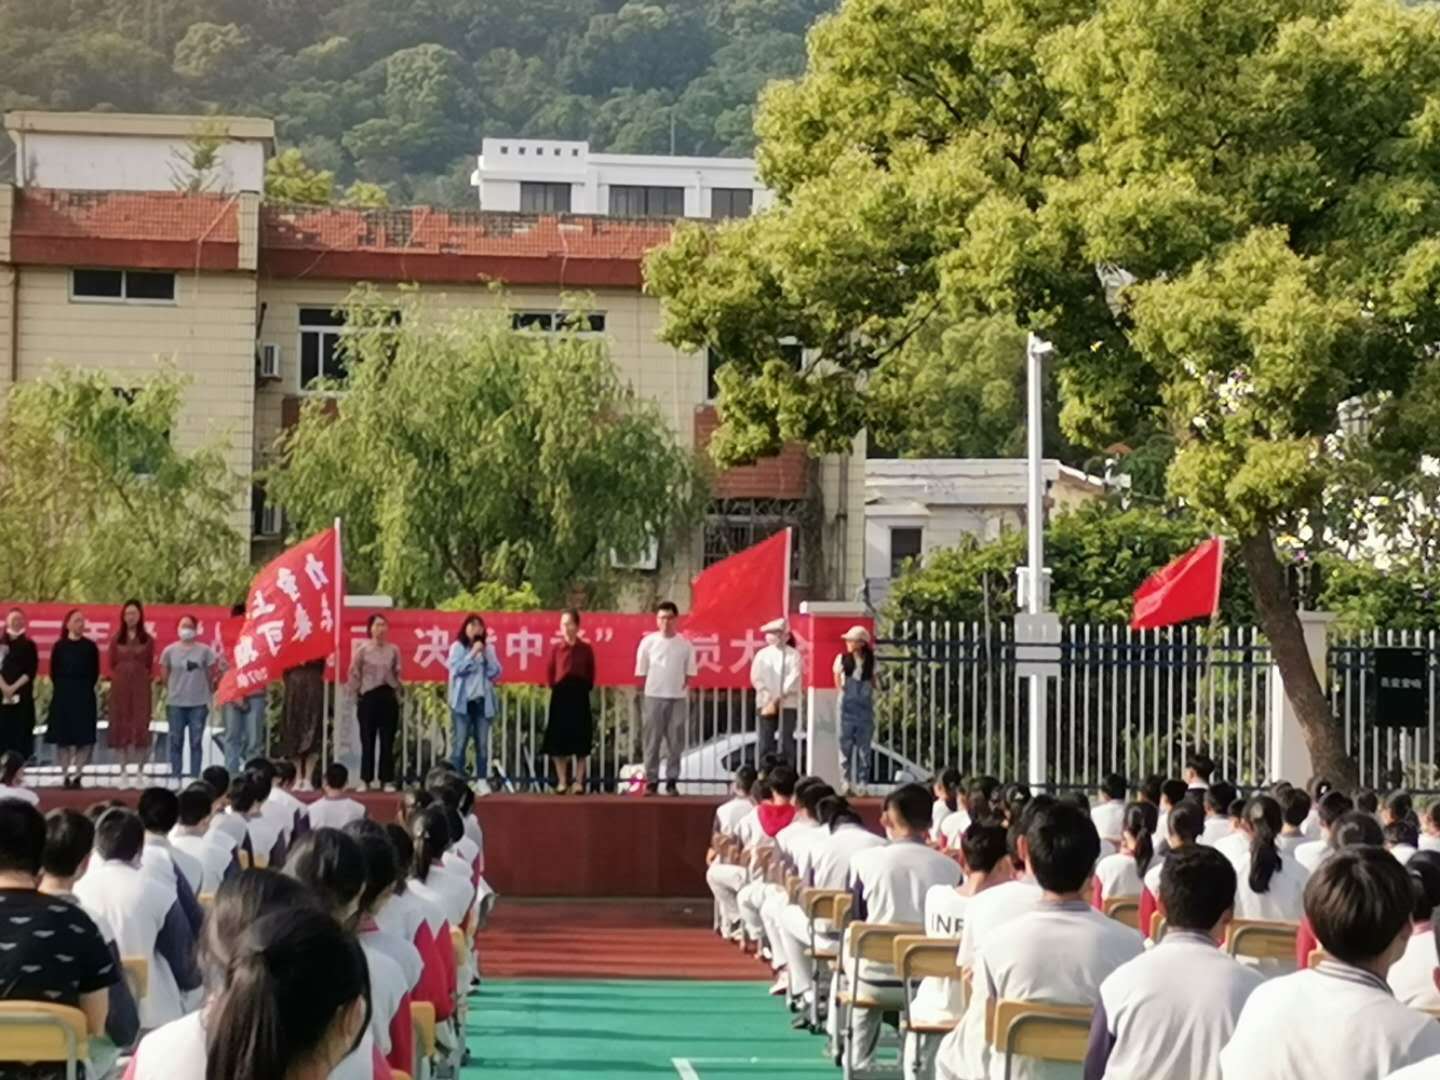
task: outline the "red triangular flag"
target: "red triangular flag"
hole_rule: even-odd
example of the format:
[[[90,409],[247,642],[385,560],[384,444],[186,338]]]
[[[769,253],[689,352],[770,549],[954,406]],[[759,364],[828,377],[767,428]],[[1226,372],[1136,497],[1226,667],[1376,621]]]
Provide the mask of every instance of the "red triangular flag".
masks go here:
[[[788,617],[790,562],[790,529],[786,528],[771,537],[709,567],[693,580],[692,599],[687,625],[757,626],[776,618]]]
[[[1213,616],[1219,604],[1224,553],[1224,540],[1218,537],[1212,537],[1170,563],[1148,579],[1135,591],[1131,628],[1140,630],[1164,627],[1195,618]]]

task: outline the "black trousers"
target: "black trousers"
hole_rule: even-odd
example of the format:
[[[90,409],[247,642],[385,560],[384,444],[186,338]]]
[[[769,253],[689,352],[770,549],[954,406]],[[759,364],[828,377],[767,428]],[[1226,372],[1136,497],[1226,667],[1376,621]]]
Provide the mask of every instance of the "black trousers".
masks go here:
[[[378,779],[385,784],[393,783],[395,778],[394,759],[394,747],[399,725],[399,701],[394,689],[388,686],[379,686],[361,695],[357,703],[357,717],[361,740],[361,779],[367,784],[376,779],[376,745],[378,741]]]

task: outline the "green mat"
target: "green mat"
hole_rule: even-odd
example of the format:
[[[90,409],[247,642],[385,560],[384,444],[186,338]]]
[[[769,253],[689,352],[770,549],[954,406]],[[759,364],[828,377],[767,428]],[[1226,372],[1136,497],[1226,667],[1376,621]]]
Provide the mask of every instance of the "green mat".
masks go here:
[[[834,1080],[838,1073],[823,1059],[823,1039],[790,1030],[790,1015],[778,999],[767,996],[763,982],[611,981],[592,982],[505,980],[491,982],[471,998],[467,1037],[472,1063],[461,1073],[465,1079],[576,1077],[592,1080],[653,1077],[680,1080],[758,1080],[767,1076],[786,1080]]]

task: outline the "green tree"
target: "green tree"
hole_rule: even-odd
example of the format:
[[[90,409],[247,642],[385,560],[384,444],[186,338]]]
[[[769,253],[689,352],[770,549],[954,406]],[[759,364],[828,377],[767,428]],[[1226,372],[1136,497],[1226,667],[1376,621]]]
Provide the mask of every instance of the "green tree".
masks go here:
[[[265,197],[270,201],[303,205],[330,205],[334,198],[334,174],[328,170],[315,169],[308,165],[298,149],[291,148],[274,155],[266,164]]]
[[[190,452],[177,451],[172,439],[186,382],[173,373],[154,376],[132,392],[119,392],[115,375],[63,370],[13,387],[0,413],[0,503],[7,509],[0,516],[0,594],[39,601],[120,602],[132,594],[153,602],[213,602],[214,597],[239,595],[248,580],[246,542],[232,525],[242,485],[225,465],[222,446],[209,446]]]
[[[1440,303],[1440,12],[1381,0],[1038,0],[1031,3],[850,0],[812,32],[807,76],[767,92],[758,122],[762,168],[782,207],[732,230],[688,230],[652,262],[652,283],[667,300],[669,341],[718,344],[726,356],[760,364],[787,334],[818,348],[825,362],[741,419],[775,439],[804,432],[823,450],[843,446],[866,421],[871,377],[931,320],[1001,315],[1056,341],[1065,431],[1092,448],[1153,426],[1176,440],[1167,489],[1232,538],[1317,769],[1349,784],[1357,774],[1308,658],[1273,536],[1319,500],[1341,467],[1331,449],[1341,404],[1357,400],[1369,415],[1368,435],[1345,441],[1344,460],[1366,459],[1382,474],[1414,470],[1440,419]]]
[[[356,331],[346,337],[347,391],[332,407],[322,399],[307,403],[300,421],[284,442],[269,488],[300,533],[343,516],[352,578],[411,604],[433,604],[491,581],[515,590],[529,584],[547,605],[580,594],[592,602],[607,599],[614,580],[611,552],[624,561],[638,558],[654,537],[669,544],[693,527],[704,504],[701,477],[691,453],[679,448],[657,408],[626,387],[602,342],[572,333],[515,332],[506,312],[439,313],[410,292],[394,307],[363,291],[355,296],[347,317]]]

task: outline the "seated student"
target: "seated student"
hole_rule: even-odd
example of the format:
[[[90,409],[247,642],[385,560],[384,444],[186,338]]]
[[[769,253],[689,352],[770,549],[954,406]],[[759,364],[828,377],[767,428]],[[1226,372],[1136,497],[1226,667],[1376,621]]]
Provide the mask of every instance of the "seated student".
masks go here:
[[[971,781],[960,801],[959,809],[945,818],[941,824],[941,834],[945,850],[958,852],[963,834],[974,822],[993,817],[999,818],[998,808],[992,808],[1001,784],[994,776],[982,776]]]
[[[1203,804],[1204,796],[1210,785],[1214,769],[1213,759],[1199,751],[1193,751],[1187,755],[1183,777],[1189,795]]]
[[[1419,842],[1419,850],[1432,851],[1440,851],[1440,798],[1436,798],[1428,804],[1420,818],[1422,831]]]
[[[437,907],[447,922],[443,937],[437,936],[439,946],[445,948],[451,928],[467,931],[475,892],[468,881],[445,869],[443,865],[445,855],[451,847],[451,829],[445,810],[437,806],[431,806],[417,813],[411,824],[410,833],[414,847],[414,856],[406,888]],[[470,972],[463,969],[457,975],[461,989],[469,987]]]
[[[1333,852],[1359,846],[1383,847],[1383,830],[1374,816],[1357,810],[1342,815],[1331,828]],[[1297,935],[1296,958],[1297,967],[1303,968],[1308,964],[1310,955],[1320,945],[1307,915],[1301,921]]]
[[[1100,851],[1099,837],[1089,816],[1063,803],[1041,808],[1031,817],[1019,842],[1028,869],[1043,891],[1040,899],[1028,910],[988,933],[976,951],[971,1002],[966,1014],[977,1009],[983,1017],[992,1002],[1006,999],[1083,1006],[1097,1005],[1100,985],[1112,971],[1143,953],[1143,938],[1134,930],[1094,910],[1088,902],[1089,880]],[[1025,1078],[1051,1074],[1044,1066],[1018,1055],[1007,1072],[1003,1053],[989,1054],[989,1076]],[[975,1075],[955,1072],[943,1057],[936,1072],[941,1077]],[[1059,1075],[1072,1075],[1079,1070],[1066,1069]]]
[[[56,809],[46,817],[46,836],[39,892],[69,902],[81,910],[85,910],[74,894],[74,885],[83,872],[91,854],[95,832],[94,823],[85,815],[71,809]],[[114,1059],[119,1050],[132,1046],[140,1030],[138,1007],[128,982],[122,977],[109,985],[105,1035],[108,1046],[99,1040],[91,1043],[91,1065]],[[116,969],[122,970],[121,959],[112,929],[99,911],[84,911],[101,935]]]
[[[25,757],[18,752],[11,750],[0,754],[0,801],[12,799],[26,802],[33,806],[38,806],[39,798],[36,792],[24,786],[24,775]]]
[[[325,768],[322,777],[322,796],[312,801],[306,811],[310,828],[342,828],[351,822],[366,817],[366,810],[362,804],[346,795],[349,776],[347,766],[338,762],[333,762]]]
[[[733,774],[731,788],[731,798],[716,809],[713,831],[716,835],[731,837],[740,821],[753,810],[755,804],[752,794],[757,774],[755,768],[749,765],[743,765]]]
[[[942,846],[944,841],[941,825],[948,816],[960,812],[962,808],[964,783],[963,778],[957,769],[949,767],[936,774],[931,781],[931,788],[934,799],[932,803],[931,822],[928,839],[933,846]]]
[[[1145,876],[1154,860],[1154,854],[1151,839],[1157,824],[1158,812],[1154,804],[1130,803],[1125,809],[1122,823],[1121,851],[1101,858],[1094,871],[1092,903],[1098,910],[1103,910],[1104,901],[1122,897],[1140,897],[1144,887]]]
[[[1418,828],[1413,821],[1404,818],[1391,821],[1383,826],[1385,846],[1402,865],[1406,865],[1412,856],[1417,853],[1419,842]]]
[[[1319,838],[1307,841],[1297,846],[1295,853],[1296,860],[1313,872],[1334,850],[1331,830],[1340,818],[1354,809],[1353,800],[1343,792],[1331,790],[1321,797],[1316,808],[1316,818],[1318,822]]]
[[[1203,845],[1212,846],[1225,837],[1231,835],[1234,830],[1234,825],[1229,816],[1231,803],[1235,801],[1235,789],[1227,781],[1217,781],[1204,791],[1203,804],[1205,812],[1205,827],[1199,841]]]
[[[1244,829],[1240,835],[1248,837],[1249,844],[1237,857],[1231,856],[1238,878],[1234,907],[1236,918],[1291,922],[1298,923],[1304,913],[1304,894],[1309,872],[1294,858],[1281,856],[1277,843],[1282,823],[1281,810],[1276,800],[1266,795],[1255,795],[1246,804]]]
[[[825,798],[837,794],[832,787],[817,778],[810,777],[797,783],[795,804],[797,811],[793,821],[776,835],[776,846],[786,873],[797,873],[809,847],[830,835],[819,824],[817,806]],[[762,889],[742,889],[739,899],[743,921],[749,922],[750,914],[746,893],[750,893],[749,904],[753,906],[771,953],[772,967],[780,974],[771,990],[772,994],[800,992],[791,989],[779,919],[788,902],[788,893],[783,884],[772,883]]]
[[[210,831],[228,843],[228,850],[233,851],[243,843],[247,834],[244,819],[227,816],[229,793],[232,781],[230,774],[223,766],[210,766],[202,771],[201,779],[211,790],[213,795]]]
[[[409,832],[403,827],[392,823],[383,827],[395,851],[400,874],[391,900],[376,913],[376,922],[381,928],[413,944],[421,958],[423,967],[421,982],[414,992],[414,1000],[430,1002],[435,1008],[438,1021],[444,1022],[453,1014],[457,987],[454,952],[450,945],[448,923],[438,907],[418,896],[408,888],[405,876],[414,861],[414,844]],[[442,952],[435,935],[443,930],[445,946]]]
[[[755,808],[743,815],[734,828],[734,837],[740,843],[741,853],[737,860],[727,862],[716,859],[707,867],[706,880],[714,898],[721,933],[728,941],[743,942],[743,926],[738,904],[738,892],[751,880],[750,855],[764,837],[758,817],[758,804],[771,798],[767,779],[757,778],[752,793],[758,802]]]
[[[1357,791],[1355,795],[1355,810],[1367,814],[1379,820],[1379,797],[1373,789],[1363,788]]]
[[[295,796],[298,774],[298,770],[292,761],[278,760],[272,763],[274,776],[271,799],[288,812],[291,825],[288,839],[292,842],[311,827],[308,818],[306,804]]]
[[[179,1017],[184,1011],[182,994],[197,989],[202,981],[194,960],[195,932],[181,905],[174,885],[165,885],[141,869],[145,828],[135,812],[117,807],[106,810],[96,823],[94,857],[85,875],[75,883],[74,892],[84,908],[101,913],[112,929],[122,958],[139,957],[148,961],[147,993],[139,1001],[141,1025],[147,1031]]]
[[[1200,805],[1189,799],[1182,799],[1170,813],[1167,826],[1168,838],[1166,856],[1158,856],[1145,873],[1140,897],[1139,926],[1141,931],[1148,939],[1151,935],[1153,919],[1158,910],[1158,896],[1163,863],[1169,855],[1197,845],[1204,826],[1204,814]]]
[[[1157,828],[1151,839],[1156,856],[1163,856],[1168,849],[1169,817],[1172,810],[1186,797],[1187,791],[1184,781],[1170,778],[1162,783],[1159,803],[1160,812]],[[1203,818],[1203,804],[1196,800],[1195,805],[1200,808]]]
[[[1124,777],[1114,773],[1104,775],[1100,785],[1100,801],[1089,811],[1102,843],[1102,855],[1120,851],[1127,808],[1126,800],[1127,783]]]
[[[762,928],[752,905],[755,891],[764,885],[757,871],[756,863],[761,849],[778,850],[775,840],[780,831],[791,824],[796,815],[795,794],[799,779],[794,770],[781,764],[770,771],[767,778],[770,799],[757,804],[756,812],[761,834],[757,842],[748,852],[750,863],[745,882],[736,893],[736,909],[740,917],[741,927],[750,941],[756,943],[758,950],[764,951]]]
[[[1391,969],[1387,980],[1398,1001],[1414,1009],[1440,1010],[1440,978],[1437,973],[1440,963],[1432,924],[1440,909],[1440,852],[1418,852],[1405,865],[1413,886],[1415,905],[1412,915],[1412,931],[1404,953]]]
[[[246,771],[232,781],[228,797],[229,807],[226,816],[242,821],[246,830],[239,847],[248,854],[252,865],[258,868],[281,867],[282,860],[276,857],[284,853],[284,843],[272,819],[263,816],[259,785],[262,781],[259,774]]]
[[[90,1036],[101,1036],[107,1031],[109,988],[121,978],[121,972],[94,921],[75,905],[44,894],[38,889],[47,842],[47,820],[27,801],[11,799],[0,801],[0,1000],[63,1004],[82,1010]],[[30,1075],[6,1065],[0,1068],[0,1075]],[[0,1062],[6,1061],[6,1037],[0,1034]]]
[[[203,877],[203,868],[200,862],[188,854],[174,847],[168,836],[179,820],[179,796],[169,788],[151,787],[141,792],[137,805],[137,811],[145,828],[145,848],[142,854],[142,868],[166,882],[183,880],[189,899],[193,900],[200,890]],[[198,932],[198,920],[195,925]]]
[[[1260,974],[1241,965],[1218,947],[1230,922],[1237,879],[1232,864],[1216,850],[1192,844],[1168,856],[1160,873],[1159,907],[1167,922],[1167,932],[1157,946],[1114,970],[1101,984],[1084,1069],[1085,1080],[1220,1080],[1219,1053],[1230,1039],[1247,998],[1263,981]]]
[[[1311,808],[1310,796],[1302,789],[1288,787],[1274,797],[1280,806],[1282,815],[1282,829],[1277,841],[1277,846],[1282,856],[1293,856],[1300,846],[1308,841],[1303,829],[1310,816]]]
[[[1380,1080],[1401,1067],[1440,1053],[1440,1023],[1397,1002],[1384,980],[1408,944],[1415,901],[1409,874],[1385,851],[1364,845],[1339,851],[1317,869],[1305,891],[1305,911],[1328,957],[1315,967],[1270,980],[1253,992],[1243,1010],[1234,1034],[1221,1054],[1221,1074],[1227,1080],[1293,1080],[1305,1077],[1344,1077],[1348,1080]]]
[[[223,835],[209,831],[214,795],[205,781],[195,781],[180,792],[177,801],[177,824],[170,830],[169,839],[173,848],[195,860],[200,866],[200,880],[196,890],[197,894],[214,894],[223,880],[240,869],[232,851]]]
[[[1163,774],[1153,773],[1146,776],[1140,783],[1137,789],[1137,801],[1155,806],[1159,813],[1163,788],[1166,778]]]
[[[1246,824],[1247,799],[1237,797],[1230,801],[1227,812],[1230,829],[1229,833],[1221,837],[1212,845],[1226,857],[1233,861],[1243,857],[1250,845],[1250,834]]]
[[[246,764],[243,774],[252,786],[255,796],[255,804],[251,822],[258,818],[266,823],[269,831],[277,837],[270,849],[270,863],[278,867],[283,865],[287,850],[294,836],[294,811],[277,792],[275,784],[276,773],[275,766],[266,758],[255,758]],[[255,829],[248,825],[253,843],[255,838]]]
[[[1387,795],[1379,809],[1379,817],[1382,827],[1399,821],[1416,819],[1413,800],[1409,792],[1398,790]]]
[[[905,784],[891,791],[883,802],[882,821],[890,843],[856,853],[851,860],[852,919],[857,922],[894,923],[923,927],[925,897],[934,885],[956,886],[962,873],[954,860],[924,844],[931,804],[928,790],[917,784]],[[842,946],[842,966],[855,989],[896,1009],[903,1003],[903,992],[892,965],[868,961],[857,964]],[[852,1068],[863,1071],[871,1060],[883,1017],[879,1009],[867,1009],[855,1011],[849,1027],[855,1043],[849,1050]]]
[[[1321,838],[1319,812],[1319,805],[1321,800],[1334,789],[1334,785],[1325,777],[1317,775],[1310,778],[1305,787],[1311,803],[1311,812],[1302,828],[1306,841],[1313,841]]]

